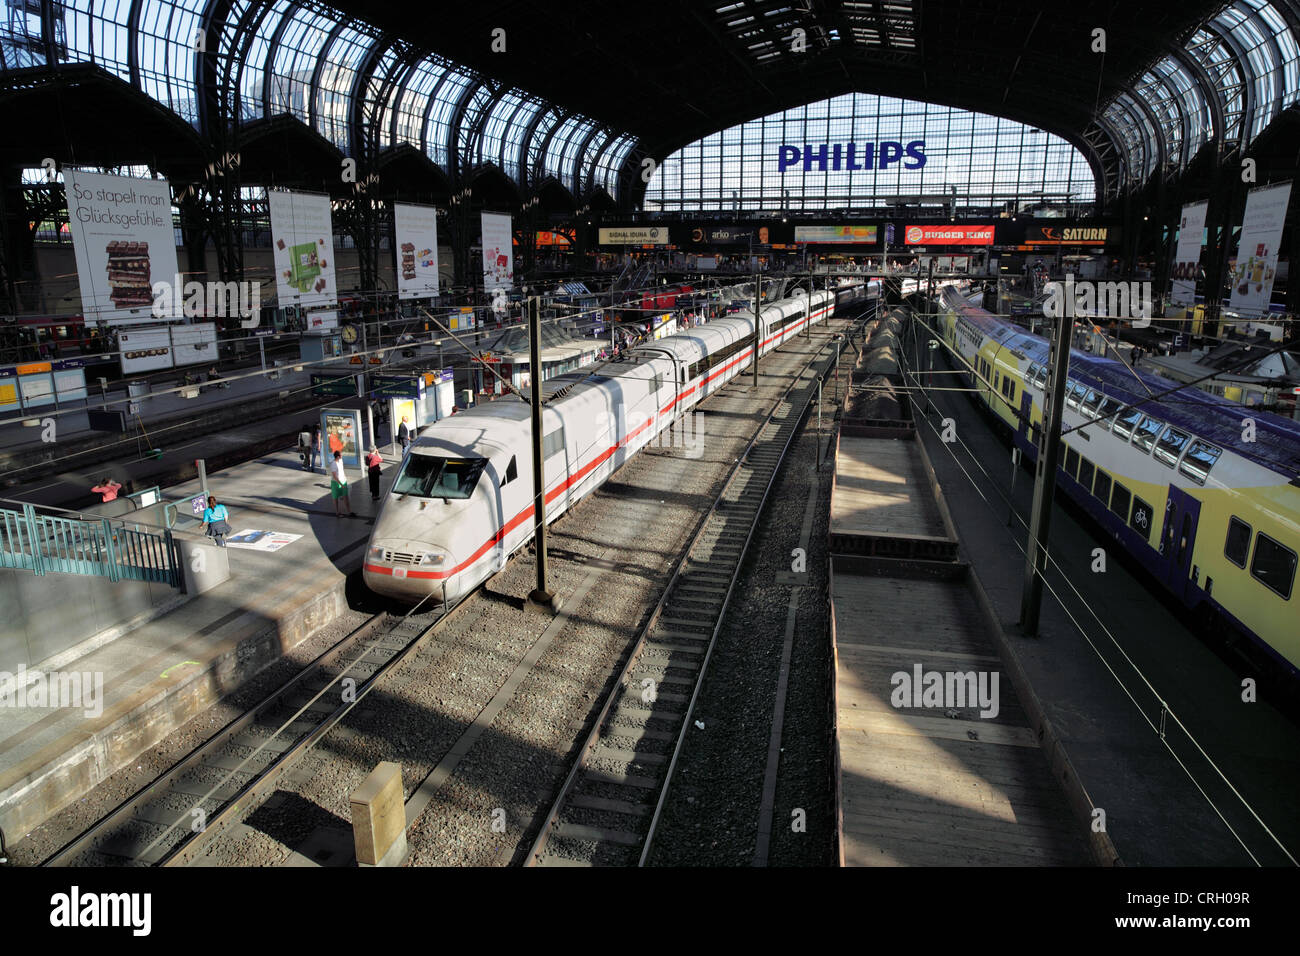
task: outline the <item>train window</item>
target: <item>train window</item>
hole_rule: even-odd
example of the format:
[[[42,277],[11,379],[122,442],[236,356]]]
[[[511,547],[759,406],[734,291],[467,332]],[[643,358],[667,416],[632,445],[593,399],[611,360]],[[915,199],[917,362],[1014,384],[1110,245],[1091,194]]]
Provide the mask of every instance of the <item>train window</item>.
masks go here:
[[[1066,449],[1064,470],[1072,477],[1076,474],[1079,457],[1074,448],[1067,446]]]
[[[680,368],[680,383],[684,385],[686,381],[687,375],[687,370],[684,364]]]
[[[1251,567],[1251,575],[1285,599],[1289,599],[1293,585],[1297,562],[1297,553],[1282,545],[1262,532],[1257,535]]]
[[[1127,520],[1131,499],[1131,493],[1126,487],[1117,482],[1114,485],[1111,497],[1110,508],[1112,512],[1119,516],[1122,522]]]
[[[563,426],[543,436],[543,455],[544,459],[548,459],[553,455],[563,451],[565,443],[564,430]]]
[[[1092,389],[1088,389],[1081,404],[1081,412],[1087,417],[1093,419],[1097,419],[1097,407],[1100,403],[1102,397]]]
[[[1175,466],[1179,457],[1190,440],[1190,435],[1171,426],[1165,430],[1157,443],[1153,453],[1156,458],[1171,468]]]
[[[1035,376],[1034,382],[1034,386],[1040,389],[1044,389],[1047,378],[1047,369],[1041,366]]]
[[[479,458],[467,459],[453,459],[419,453],[413,453],[408,455],[394,483],[392,494],[430,498],[459,499],[469,499],[488,460]]]
[[[1222,453],[1221,449],[1201,440],[1194,440],[1179,465],[1179,472],[1200,485],[1204,485],[1209,472]]]
[[[1082,485],[1085,491],[1091,491],[1095,470],[1094,464],[1085,458],[1081,457],[1078,478],[1079,483]]]
[[[1098,420],[1098,424],[1104,429],[1110,429],[1114,417],[1120,408],[1120,403],[1113,399],[1107,396],[1103,396],[1101,403],[1097,411],[1096,416]]]
[[[1024,380],[1027,385],[1032,385],[1040,369],[1037,363],[1030,363],[1024,375]]]
[[[1233,515],[1230,520],[1224,547],[1224,555],[1233,563],[1239,567],[1245,569],[1247,560],[1252,530],[1250,525]]]
[[[1083,386],[1071,380],[1067,384],[1066,402],[1069,407],[1077,410],[1079,408],[1080,398],[1084,391]]]
[[[1145,415],[1140,426],[1135,432],[1132,440],[1132,444],[1141,448],[1148,453],[1154,444],[1156,437],[1165,428],[1165,423]]]
[[[1099,499],[1104,506],[1108,506],[1109,502],[1112,483],[1111,477],[1105,472],[1099,469],[1096,473],[1093,493]]]
[[[1116,416],[1112,429],[1113,433],[1126,441],[1130,438],[1136,425],[1143,418],[1143,414],[1139,409],[1126,408]]]
[[[517,456],[512,455],[506,470],[505,476],[502,482],[503,487],[518,477],[517,460]]]
[[[1140,497],[1134,496],[1131,514],[1129,520],[1129,527],[1141,534],[1145,541],[1149,539],[1153,518],[1152,506]]]

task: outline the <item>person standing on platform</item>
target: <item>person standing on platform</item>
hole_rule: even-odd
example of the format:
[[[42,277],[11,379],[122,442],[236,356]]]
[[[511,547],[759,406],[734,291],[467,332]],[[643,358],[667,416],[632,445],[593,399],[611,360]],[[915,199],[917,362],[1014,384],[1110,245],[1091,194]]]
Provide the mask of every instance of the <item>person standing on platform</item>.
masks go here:
[[[330,466],[331,481],[330,485],[331,495],[335,503],[336,516],[344,516],[343,508],[346,504],[349,509],[346,516],[355,516],[355,512],[351,511],[350,504],[348,497],[349,492],[346,473],[341,451],[334,451],[333,460]]]
[[[380,496],[380,483],[382,460],[376,448],[372,446],[367,454],[366,463],[372,500],[378,501]]]
[[[116,499],[119,491],[123,486],[119,483],[115,482],[110,476],[104,476],[99,485],[92,487],[92,492],[100,494],[103,503],[107,503]]]
[[[318,422],[312,426],[312,438],[308,470],[314,473],[318,460],[323,464],[322,457],[322,443],[321,428]]]
[[[407,424],[408,420],[407,416],[403,416],[397,432],[397,438],[402,450],[404,456],[410,442],[410,430]]]
[[[228,521],[228,512],[225,506],[218,503],[216,497],[209,494],[208,505],[203,515],[204,534],[214,538],[218,547],[225,548],[224,537],[232,531]]]

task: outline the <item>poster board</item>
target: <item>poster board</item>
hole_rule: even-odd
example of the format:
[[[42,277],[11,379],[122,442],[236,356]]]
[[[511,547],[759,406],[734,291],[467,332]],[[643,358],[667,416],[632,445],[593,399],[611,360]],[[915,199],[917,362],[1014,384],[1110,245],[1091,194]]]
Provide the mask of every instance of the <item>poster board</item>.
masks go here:
[[[281,306],[333,306],[337,304],[337,288],[330,199],[328,195],[281,190],[268,190],[268,204],[271,222],[272,248],[276,277],[277,302]]]
[[[151,328],[143,327],[119,332],[120,359],[123,375],[130,375],[166,369],[173,367],[170,327],[165,326]],[[212,363],[216,361],[214,353]]]
[[[218,360],[217,333],[215,323],[208,322],[189,325],[175,325],[170,328],[172,355],[173,362],[177,366],[203,363],[216,364]]]
[[[513,262],[512,221],[510,216],[483,212],[481,216],[483,285],[484,291],[490,295],[512,289],[514,284]]]
[[[399,300],[431,297],[439,294],[439,275],[437,235],[437,209],[431,206],[395,203],[393,207],[395,236],[394,249]]]
[[[166,289],[179,281],[170,185],[166,179],[148,179],[101,174],[64,169],[65,192],[81,297],[81,309],[88,324],[99,319],[108,322],[133,318],[140,320],[175,317],[176,296],[156,294],[155,283],[167,283]]]
[[[334,450],[342,450],[342,459],[346,468],[355,469],[361,468],[365,436],[362,425],[362,413],[359,409],[336,408],[328,408],[320,410],[324,458],[327,469],[333,458]]]

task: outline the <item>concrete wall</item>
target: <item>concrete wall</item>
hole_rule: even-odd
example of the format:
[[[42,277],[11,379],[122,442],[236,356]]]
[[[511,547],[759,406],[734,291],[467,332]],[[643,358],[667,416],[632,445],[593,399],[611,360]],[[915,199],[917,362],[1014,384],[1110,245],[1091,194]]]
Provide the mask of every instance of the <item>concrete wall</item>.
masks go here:
[[[106,578],[67,574],[48,574],[40,577],[30,571],[0,568],[0,671],[14,672],[20,664],[32,669],[54,656],[176,598],[179,591],[165,584],[130,581],[113,582]]]

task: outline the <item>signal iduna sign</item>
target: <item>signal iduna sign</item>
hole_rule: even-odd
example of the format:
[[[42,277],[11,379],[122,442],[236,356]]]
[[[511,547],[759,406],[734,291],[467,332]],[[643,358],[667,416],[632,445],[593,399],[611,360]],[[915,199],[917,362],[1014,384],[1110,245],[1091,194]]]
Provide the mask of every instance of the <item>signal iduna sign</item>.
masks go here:
[[[995,226],[925,225],[907,225],[904,231],[904,242],[908,245],[978,245],[991,246],[994,241]]]

